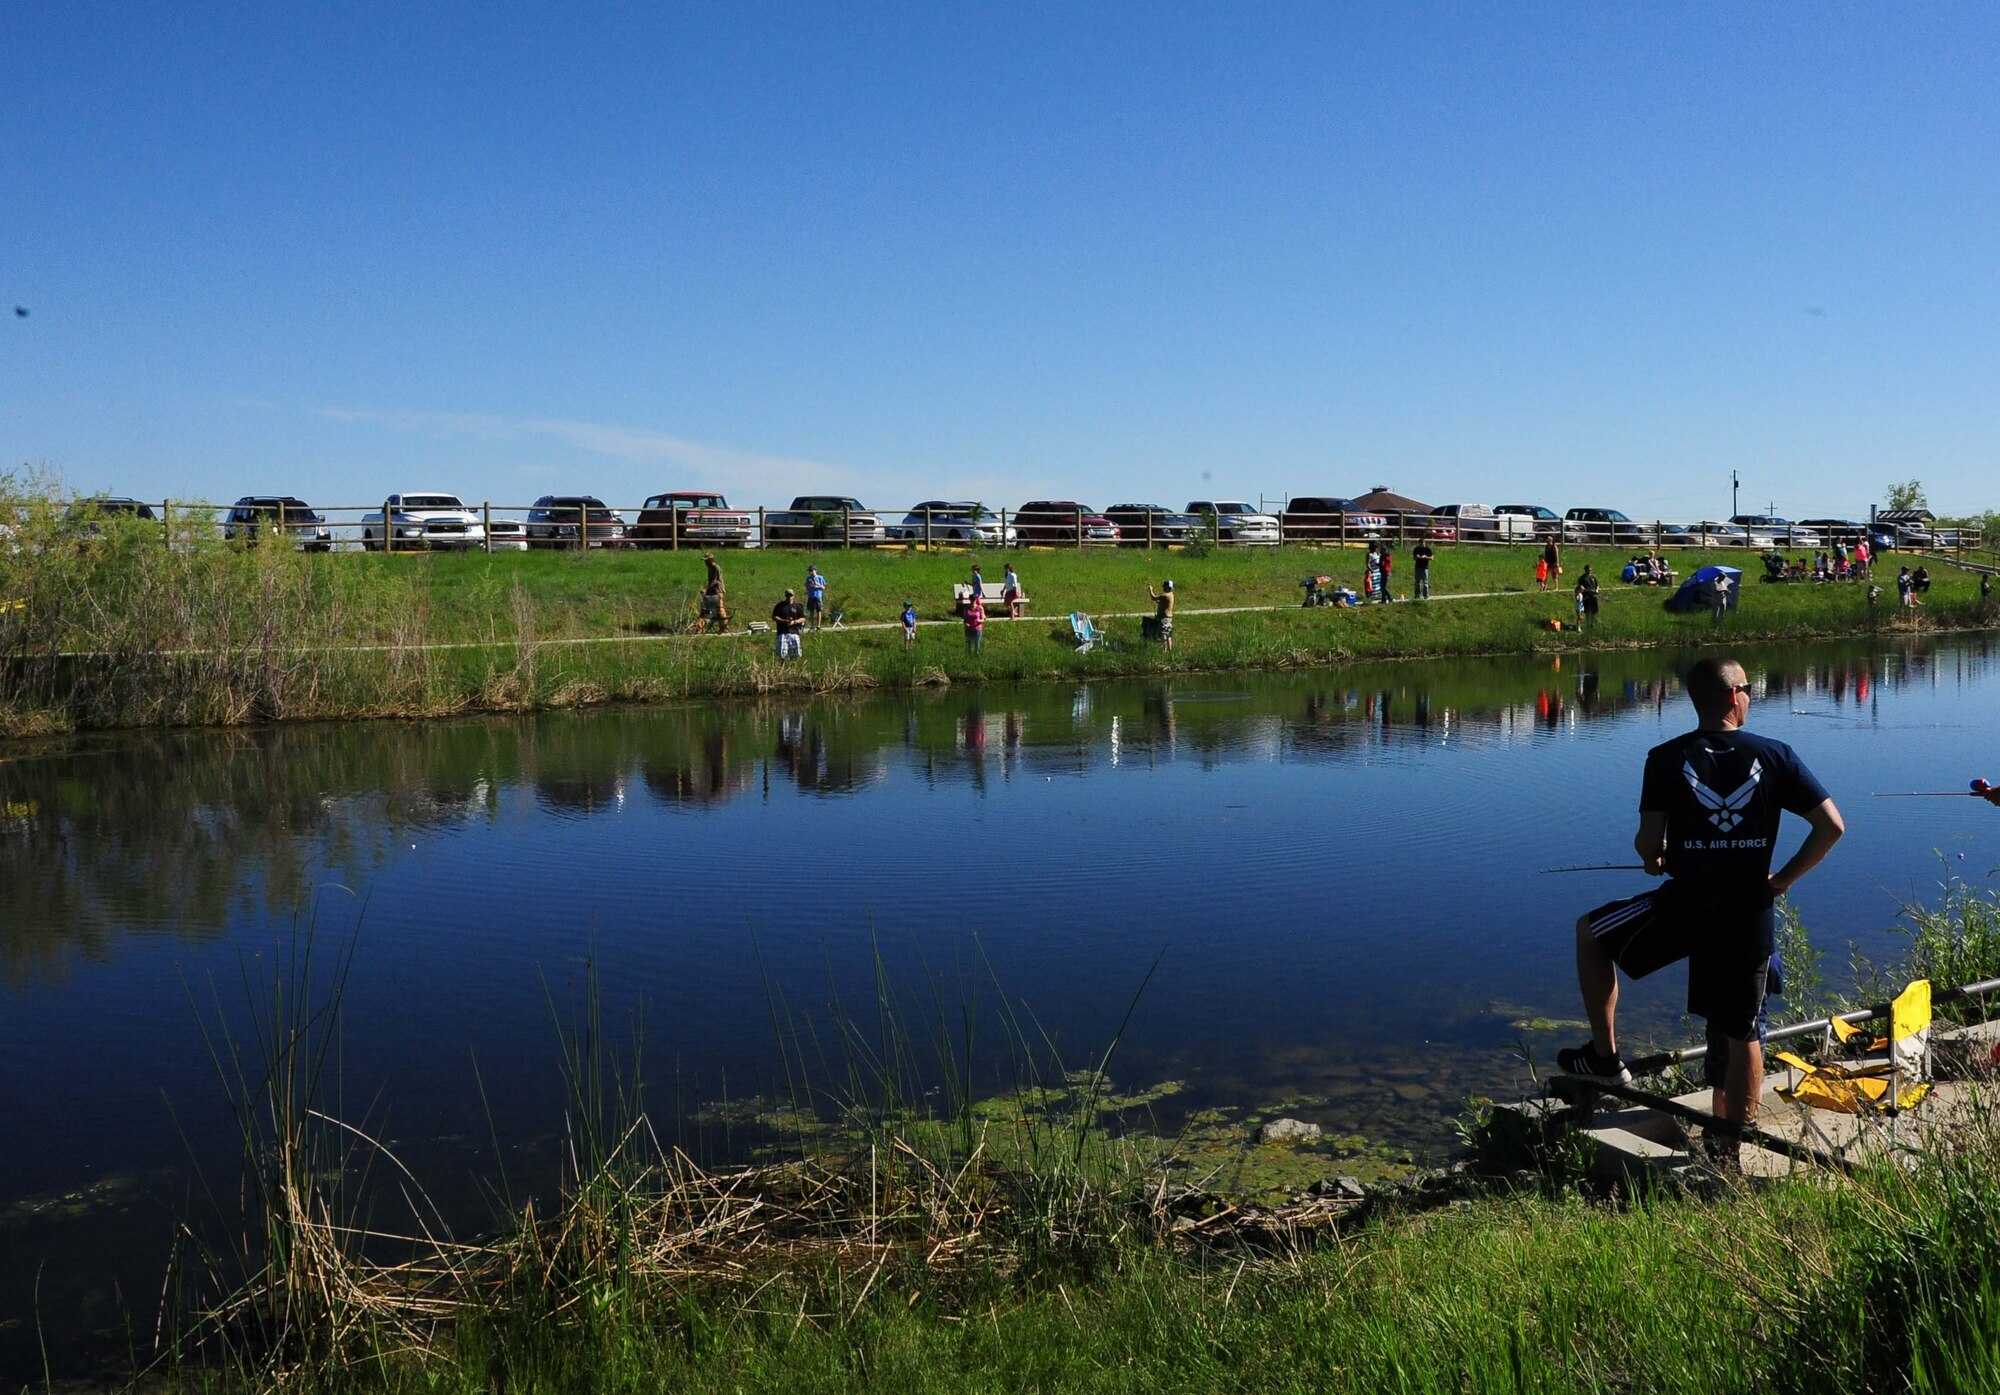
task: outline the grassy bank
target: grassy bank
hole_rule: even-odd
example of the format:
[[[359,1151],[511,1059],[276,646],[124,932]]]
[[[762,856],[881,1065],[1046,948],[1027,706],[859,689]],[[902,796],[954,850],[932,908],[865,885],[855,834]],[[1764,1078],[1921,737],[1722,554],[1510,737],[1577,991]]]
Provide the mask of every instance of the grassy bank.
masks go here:
[[[599,1292],[543,1295],[526,1311],[488,1302],[426,1348],[407,1338],[356,1346],[336,1364],[291,1374],[289,1387],[346,1391],[572,1390],[615,1391],[1480,1391],[1967,1391],[1991,1389],[2000,1374],[1991,1286],[2000,1278],[1993,1157],[1979,1168],[1948,1161],[1911,1177],[1882,1176],[1847,1192],[1801,1182],[1712,1202],[1659,1198],[1614,1209],[1570,1197],[1491,1197],[1408,1218],[1389,1218],[1285,1256],[1223,1250],[1179,1257],[1159,1247],[1126,1250],[1093,1274],[1040,1274],[1029,1284],[958,1281],[913,1257],[881,1267],[861,1261],[730,1286],[689,1278],[657,1285],[607,1272]],[[278,1381],[237,1372],[185,1379],[192,1388],[232,1388]]]
[[[414,1182],[361,1135],[310,1113],[334,1014],[281,1010],[243,1095],[246,1154],[259,1160],[250,1281],[196,1309],[164,1377],[174,1389],[712,1391],[1225,1390],[1957,1392],[1997,1388],[2000,1356],[2000,1113],[1986,1112],[1946,1150],[1920,1135],[1896,1161],[1841,1182],[1807,1172],[1758,1188],[1722,1176],[1685,1190],[1610,1197],[1585,1190],[1573,1146],[1548,1148],[1534,1171],[1473,1141],[1465,1168],[1343,1206],[1310,1196],[1272,1207],[1214,1194],[1158,1140],[1101,1127],[1134,1102],[1113,1095],[1101,1071],[1065,1074],[1017,1028],[1012,1049],[1029,1081],[1009,1097],[976,1101],[949,1082],[963,1078],[947,1020],[928,1032],[881,1003],[877,1021],[843,1023],[830,1050],[834,1127],[804,1127],[773,1161],[745,1171],[707,1173],[653,1140],[636,1074],[610,1059],[595,1028],[570,1036],[563,1057],[571,1085],[570,1170],[556,1198],[505,1209],[488,1239],[442,1240]],[[2000,904],[1950,885],[1942,906],[1917,913],[1907,971],[1945,956],[1981,975],[1992,972]],[[372,1167],[413,1211],[360,1207],[347,1187]],[[939,1051],[930,1091],[913,1060]]]
[[[1899,613],[1892,591],[1872,610],[1861,585],[1746,585],[1741,608],[1721,621],[1664,614],[1661,591],[1619,584],[1620,551],[1568,549],[1565,583],[1589,561],[1607,578],[1600,623],[1581,634],[1567,591],[1535,592],[1530,549],[1447,549],[1434,566],[1435,601],[1351,610],[1300,608],[1299,577],[1318,572],[1358,585],[1359,550],[1282,549],[1177,553],[1038,551],[1013,554],[1031,600],[1028,619],[989,624],[982,655],[969,654],[949,610],[950,584],[968,575],[972,555],[892,551],[819,554],[849,628],[808,634],[803,663],[778,666],[765,639],[689,635],[702,563],[689,553],[312,556],[189,538],[163,549],[154,528],[109,528],[86,544],[30,519],[0,566],[0,732],[503,711],[701,696],[1326,665],[1362,659],[1744,642],[1989,626],[2000,617],[1970,574],[1939,562],[1922,611]],[[744,552],[724,557],[737,625],[767,613],[784,588],[800,584],[807,558],[796,552]],[[1172,575],[1180,598],[1173,653],[1142,642],[1132,612],[1146,610],[1145,585]],[[1104,616],[1113,644],[1078,655],[1064,617],[1072,609]],[[916,601],[923,623],[914,649],[888,628],[906,596]],[[1713,559],[1757,570],[1754,558],[1707,553],[1675,558],[1682,567]],[[982,554],[991,581],[1005,555]],[[1407,557],[1396,588],[1407,595]]]

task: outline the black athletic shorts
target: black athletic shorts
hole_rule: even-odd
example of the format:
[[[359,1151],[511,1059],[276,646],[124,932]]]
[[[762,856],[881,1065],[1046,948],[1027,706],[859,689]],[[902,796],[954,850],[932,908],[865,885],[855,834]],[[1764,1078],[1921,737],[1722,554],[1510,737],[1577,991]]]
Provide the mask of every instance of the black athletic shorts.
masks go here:
[[[1757,1036],[1767,991],[1775,913],[1770,899],[1759,897],[1719,904],[1695,896],[1679,883],[1670,880],[1653,891],[1599,906],[1584,917],[1589,929],[1620,969],[1636,981],[1685,958],[1689,963],[1688,1012],[1705,1018],[1711,1027],[1738,1041]]]

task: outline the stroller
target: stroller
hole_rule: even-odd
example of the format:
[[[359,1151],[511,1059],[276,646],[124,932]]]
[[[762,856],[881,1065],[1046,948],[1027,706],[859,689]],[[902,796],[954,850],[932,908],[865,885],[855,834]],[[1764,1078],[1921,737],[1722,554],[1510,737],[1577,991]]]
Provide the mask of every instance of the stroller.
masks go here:
[[[1761,580],[1767,582],[1786,582],[1789,578],[1789,565],[1787,559],[1781,553],[1775,552],[1764,554],[1763,561],[1765,573]]]
[[[1299,584],[1304,590],[1303,606],[1308,608],[1334,604],[1333,597],[1325,590],[1332,585],[1332,579],[1330,575],[1321,574],[1304,577]]]

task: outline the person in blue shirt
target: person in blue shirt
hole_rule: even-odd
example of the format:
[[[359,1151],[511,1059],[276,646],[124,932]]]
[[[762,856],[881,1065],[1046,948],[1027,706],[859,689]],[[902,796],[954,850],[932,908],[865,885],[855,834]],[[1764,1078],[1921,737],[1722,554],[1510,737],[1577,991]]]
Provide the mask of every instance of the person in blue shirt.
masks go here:
[[[824,601],[827,582],[815,564],[809,566],[805,582],[806,592],[806,612],[813,627],[817,628],[822,625],[824,617]]]
[[[901,617],[904,644],[906,648],[912,647],[916,639],[917,613],[912,600],[907,598],[904,602]]]
[[[1731,658],[1711,657],[1696,661],[1684,680],[1699,720],[1698,728],[1651,749],[1645,761],[1635,848],[1649,874],[1668,878],[1653,891],[1596,907],[1576,923],[1576,959],[1580,989],[1594,1035],[1589,1043],[1557,1053],[1560,1070],[1631,1082],[1618,1051],[1615,1024],[1619,968],[1636,980],[1683,959],[1689,963],[1688,1012],[1705,1018],[1725,1049],[1709,1052],[1704,1062],[1718,1118],[1752,1124],[1762,1086],[1762,1023],[1775,945],[1775,901],[1824,858],[1845,830],[1842,818],[1829,794],[1788,745],[1744,731],[1752,693],[1742,665]],[[1783,813],[1804,817],[1809,832],[1798,850],[1775,872],[1770,870]],[[1710,1152],[1727,1157],[1731,1140],[1715,1140]]]

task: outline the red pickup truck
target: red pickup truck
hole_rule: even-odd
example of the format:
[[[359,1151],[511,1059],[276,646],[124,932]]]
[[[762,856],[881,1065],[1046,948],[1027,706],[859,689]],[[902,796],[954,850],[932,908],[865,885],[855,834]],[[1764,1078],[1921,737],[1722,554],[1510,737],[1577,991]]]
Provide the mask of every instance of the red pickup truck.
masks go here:
[[[628,545],[652,548],[698,546],[742,547],[750,544],[754,531],[752,516],[746,511],[732,509],[718,492],[676,491],[649,497],[627,535]]]

